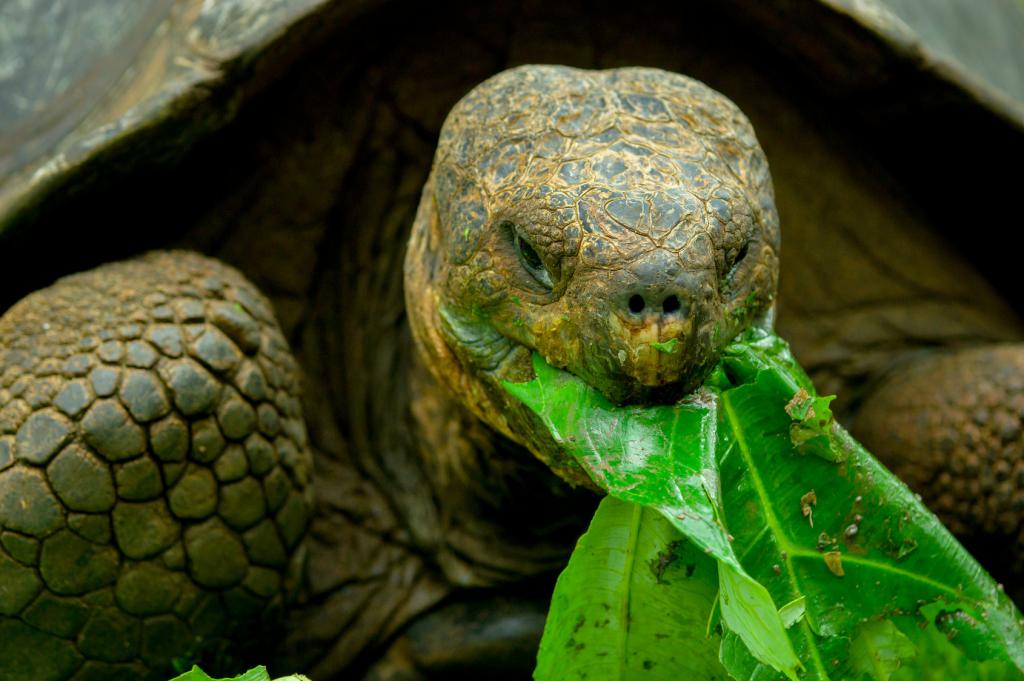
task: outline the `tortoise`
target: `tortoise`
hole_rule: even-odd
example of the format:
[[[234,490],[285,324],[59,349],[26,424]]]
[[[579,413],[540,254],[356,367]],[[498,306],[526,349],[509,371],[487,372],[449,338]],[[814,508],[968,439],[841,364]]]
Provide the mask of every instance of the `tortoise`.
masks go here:
[[[65,280],[40,297],[60,299],[60,291],[113,289],[145,299],[156,271],[167,277],[169,319],[202,334],[231,342],[239,362],[223,374],[196,360],[207,376],[232,375],[207,408],[215,419],[241,388],[239,365],[280,373],[273,402],[249,403],[290,423],[277,464],[301,522],[309,502],[308,451],[313,454],[315,498],[301,579],[278,561],[280,591],[254,602],[249,587],[218,586],[210,609],[255,614],[298,592],[278,654],[282,671],[300,668],[316,678],[449,678],[458,674],[521,679],[530,669],[552,581],[596,501],[591,493],[571,488],[526,451],[483,398],[462,406],[413,351],[413,329],[422,341],[433,325],[416,323],[418,296],[405,306],[402,259],[446,113],[472,86],[515,63],[558,62],[591,69],[644,64],[694,76],[737,102],[751,120],[770,163],[782,229],[776,325],[823,391],[839,393],[838,410],[872,449],[919,489],[989,568],[1014,585],[1005,545],[1018,537],[1019,371],[1014,370],[1021,330],[1010,250],[987,247],[1006,212],[1001,202],[939,201],[936,196],[1006,196],[1013,179],[988,169],[991,148],[1011,155],[1022,147],[1020,94],[981,54],[959,50],[947,23],[920,24],[901,4],[820,2],[798,7],[732,1],[709,7],[655,3],[622,16],[611,4],[404,7],[399,24],[390,5],[284,1],[259,3],[123,3],[124,32],[108,39],[118,63],[90,61],[88,49],[63,62],[81,70],[53,82],[77,84],[17,126],[3,125],[6,180],[0,192],[1,252],[22,254],[34,266],[0,272],[5,306],[63,275],[159,247],[197,250],[235,267],[192,255],[156,254]],[[0,658],[34,666],[34,678],[138,677],[195,648],[154,648],[151,619],[170,623],[169,613],[123,612],[132,581],[117,574],[83,609],[69,594],[48,594],[49,618],[3,615]],[[870,435],[887,427],[918,445],[920,421],[894,405],[915,405],[924,385],[954,432],[925,428],[936,444],[906,451]],[[4,568],[23,574],[41,554],[27,531],[5,528]],[[503,232],[527,264],[552,257],[524,226],[509,218]],[[85,665],[75,656],[87,626],[119,643]],[[131,315],[88,353],[123,342],[126,376],[129,345],[147,336],[133,337]],[[978,14],[1002,27],[1020,26],[1019,8],[994,3]],[[47,22],[70,22],[93,3],[57,5]],[[296,416],[296,371],[304,376],[305,427]],[[933,474],[934,451],[947,451],[956,469]],[[204,303],[202,314],[175,309],[178,294]],[[656,310],[673,296],[632,291]],[[449,362],[440,379],[479,374]],[[246,442],[224,437],[229,463]],[[708,92],[714,108],[733,112],[725,100]],[[229,602],[231,591],[250,597],[243,608]],[[281,349],[282,338],[293,348],[299,370]],[[228,536],[236,529],[224,520],[210,524]],[[45,400],[66,389],[53,380]],[[465,388],[492,394],[471,379]],[[647,397],[639,388],[622,399]]]

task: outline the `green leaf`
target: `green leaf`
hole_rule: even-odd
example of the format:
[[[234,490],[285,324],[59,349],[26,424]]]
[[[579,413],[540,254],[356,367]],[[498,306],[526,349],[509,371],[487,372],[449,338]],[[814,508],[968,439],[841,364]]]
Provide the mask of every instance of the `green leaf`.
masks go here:
[[[797,650],[811,678],[829,678],[833,668],[855,654],[851,649],[835,650],[836,642],[857,637],[860,623],[903,613],[927,614],[922,606],[929,603],[941,606],[930,618],[949,623],[950,613],[959,612],[957,623],[971,617],[971,635],[953,639],[965,656],[1008,661],[1024,669],[1024,640],[1017,610],[982,569],[904,484],[889,473],[837,424],[829,426],[829,456],[802,457],[790,434],[794,416],[786,410],[801,389],[815,396],[799,372],[787,368],[795,365],[784,343],[773,337],[740,343],[726,351],[726,369],[740,384],[722,392],[722,422],[718,434],[719,462],[726,522],[735,536],[735,546],[747,571],[768,588],[777,603],[806,598],[806,616],[790,630]],[[813,525],[804,511],[810,491],[814,491]],[[914,630],[907,636],[915,642]]]
[[[172,679],[171,681],[270,681],[269,674],[264,666],[259,666],[249,670],[242,674],[234,677],[219,679],[214,679],[204,672],[198,666],[194,665],[192,669]]]
[[[801,387],[784,408],[792,420],[790,427],[790,440],[796,450],[802,453],[814,453],[829,459],[831,432],[834,426],[834,418],[828,405],[835,396],[821,397],[813,396]]]
[[[616,407],[599,393],[572,375],[552,367],[534,354],[535,380],[519,384],[505,383],[506,389],[533,409],[545,424],[555,441],[572,454],[598,485],[617,498],[658,509],[689,538],[718,559],[729,561],[739,568],[713,500],[718,494],[714,444],[715,406],[713,402],[696,400],[676,407],[663,406],[627,408]]]
[[[534,358],[535,380],[523,384],[505,383],[505,389],[528,405],[542,420],[555,440],[572,454],[598,485],[617,498],[658,510],[687,538],[722,563],[723,593],[720,605],[724,625],[738,634],[756,658],[794,678],[799,664],[769,591],[747,574],[734,552],[729,535],[720,519],[721,510],[715,446],[718,403],[711,394],[700,395],[685,404],[673,406],[617,407],[584,382],[547,364],[535,353]]]
[[[893,617],[892,621],[915,645],[918,654],[908,660],[892,675],[891,681],[919,681],[924,678],[933,681],[962,681],[966,679],[973,681],[1019,681],[1022,675],[1019,669],[1004,657],[994,656],[989,659],[974,659],[937,627],[934,621],[935,614],[942,611],[941,603],[923,607],[925,618],[902,616]]]
[[[718,588],[715,561],[685,539],[658,512],[606,496],[556,586],[534,676],[537,681],[582,679],[601,681],[632,679],[724,679],[728,677],[716,659],[716,642],[706,639],[704,627]]]
[[[729,631],[736,634],[755,658],[795,680],[795,672],[800,663],[786,634],[786,627],[767,590],[747,574],[724,562],[719,562],[719,596],[722,620]]]
[[[826,398],[819,397],[781,338],[755,330],[728,348],[702,390],[678,406],[616,407],[580,380],[535,358],[535,380],[505,387],[537,413],[555,440],[609,495],[657,510],[680,532],[719,562],[721,641],[718,658],[735,679],[773,679],[792,675],[802,661],[803,679],[1004,678],[1024,678],[1024,633],[1020,614],[993,581],[922,504],[834,421]],[[712,629],[719,620],[713,608],[704,618]],[[900,676],[915,667],[920,676]],[[780,615],[773,603],[787,603]],[[918,654],[909,656],[907,641]]]
[[[782,607],[779,612],[785,627],[788,629],[801,620],[806,611],[806,600],[802,595]]]
[[[761,332],[750,332],[743,340],[727,347],[719,366],[722,373],[735,379],[724,384],[719,377],[714,384],[721,390],[727,390],[759,378],[780,394],[790,396],[784,408],[791,421],[789,428],[790,441],[799,453],[811,454],[833,461],[842,461],[848,453],[843,447],[835,447],[834,435],[838,426],[829,406],[836,396],[818,397],[809,378],[790,355],[787,345],[779,337]]]
[[[903,661],[916,655],[918,648],[890,620],[868,621],[859,626],[850,646],[851,668],[880,681],[890,681],[891,675],[902,666]]]
[[[249,670],[240,675],[234,677],[218,679],[214,679],[207,674],[196,665],[193,665],[192,669],[178,676],[174,677],[171,681],[270,681],[269,674],[264,666],[259,666]],[[308,677],[299,674],[277,678],[275,681],[309,681]]]
[[[679,342],[678,338],[672,338],[667,341],[659,342],[651,342],[650,346],[656,350],[663,353],[670,354],[674,351]]]

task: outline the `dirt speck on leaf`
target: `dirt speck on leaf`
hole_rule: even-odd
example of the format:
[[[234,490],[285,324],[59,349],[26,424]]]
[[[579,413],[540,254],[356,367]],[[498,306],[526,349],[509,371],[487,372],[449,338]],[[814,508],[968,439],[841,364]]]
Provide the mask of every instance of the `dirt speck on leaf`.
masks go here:
[[[817,502],[816,492],[812,489],[803,495],[800,500],[801,506],[801,511],[804,517],[808,518],[809,524],[813,529],[813,507]]]
[[[823,555],[826,565],[830,572],[831,572],[838,577],[843,577],[845,574],[842,564],[841,557],[841,553],[838,551],[829,551]]]
[[[810,395],[804,388],[800,388],[794,395],[784,408],[787,414],[792,418],[796,420],[801,420],[807,416],[813,418],[813,407],[809,408],[812,410],[809,415],[805,410],[810,399]]]
[[[676,554],[679,543],[677,540],[667,545],[664,551],[660,552],[655,558],[650,561],[650,568],[656,579],[659,584],[663,583],[662,578],[665,571],[676,559]]]

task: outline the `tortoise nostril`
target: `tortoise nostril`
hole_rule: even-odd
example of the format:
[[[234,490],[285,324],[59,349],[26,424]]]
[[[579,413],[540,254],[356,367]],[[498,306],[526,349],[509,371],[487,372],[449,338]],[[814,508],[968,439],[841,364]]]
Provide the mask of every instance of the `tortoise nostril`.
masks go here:
[[[638,314],[644,310],[645,306],[645,300],[639,295],[634,295],[629,298],[628,305],[629,309],[633,314]]]
[[[670,314],[679,310],[681,306],[679,299],[676,295],[669,295],[663,302],[663,312],[666,314]]]

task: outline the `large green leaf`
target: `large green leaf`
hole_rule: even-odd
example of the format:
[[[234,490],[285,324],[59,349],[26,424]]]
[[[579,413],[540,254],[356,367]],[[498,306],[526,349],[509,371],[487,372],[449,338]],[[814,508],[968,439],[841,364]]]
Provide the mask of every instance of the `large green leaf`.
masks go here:
[[[681,533],[720,562],[720,573],[724,584],[721,613],[727,627],[738,635],[757,659],[794,677],[799,664],[775,605],[767,590],[745,571],[734,552],[730,537],[720,519],[721,508],[715,449],[717,410],[715,397],[708,393],[677,406],[617,407],[584,382],[547,364],[534,354],[535,379],[529,383],[505,384],[506,389],[533,409],[548,428],[553,438],[574,457],[596,482],[612,496],[658,510]]]
[[[727,674],[718,662],[716,646],[706,635],[706,625],[718,588],[716,562],[683,537],[658,512],[606,496],[557,584],[534,676],[539,680],[567,680],[608,681],[639,678],[662,679],[727,679]]]
[[[955,635],[964,656],[982,659],[1000,659],[1024,669],[1024,643],[1017,610],[985,572],[903,483],[893,476],[840,427],[829,419],[821,425],[832,451],[826,456],[804,456],[799,453],[801,438],[794,436],[792,402],[800,390],[814,394],[783,343],[774,336],[754,337],[727,350],[724,360],[725,372],[738,384],[721,391],[721,418],[717,441],[726,521],[735,538],[735,546],[747,571],[767,587],[778,603],[805,597],[806,616],[789,631],[810,678],[827,678],[860,648],[847,644],[863,634],[862,625],[906,613],[919,614],[925,624],[924,604],[942,605],[930,620],[964,622],[973,636]]]
[[[1019,613],[991,579],[915,496],[833,421],[826,398],[820,398],[781,340],[769,333],[753,332],[727,349],[719,366],[697,396],[677,406],[617,408],[575,377],[535,360],[536,380],[505,387],[538,414],[554,438],[610,495],[658,510],[680,532],[719,561],[719,589],[723,632],[719,654],[726,669],[737,679],[767,679],[793,675],[792,650],[800,659],[807,679],[903,679],[908,670],[917,669],[923,678],[1020,678],[1024,663],[1024,644]],[[781,618],[773,604],[785,604]]]

